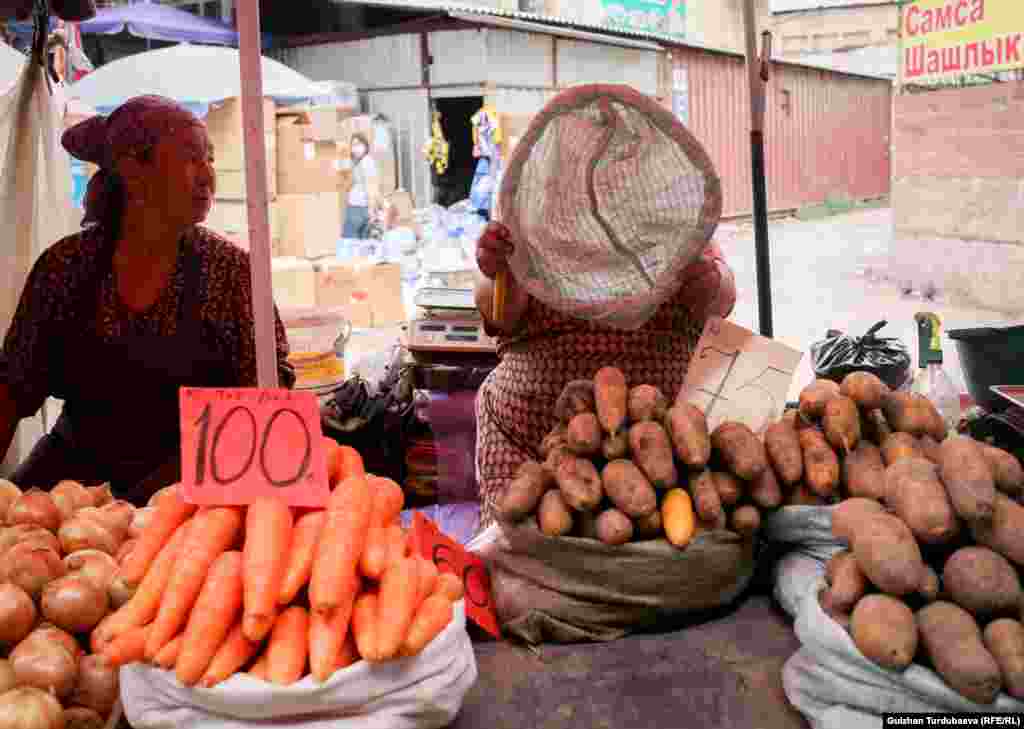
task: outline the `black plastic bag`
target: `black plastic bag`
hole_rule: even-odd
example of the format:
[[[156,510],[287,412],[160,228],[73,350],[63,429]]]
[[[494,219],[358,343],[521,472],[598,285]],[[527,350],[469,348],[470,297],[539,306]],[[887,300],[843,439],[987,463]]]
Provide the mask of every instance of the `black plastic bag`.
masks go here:
[[[881,338],[874,335],[886,325],[887,321],[880,321],[870,328],[863,337],[852,337],[836,331],[829,331],[827,338],[812,345],[811,350],[812,363],[815,374],[818,378],[841,382],[846,375],[855,371],[866,371],[875,374],[893,390],[903,386],[909,375],[911,364],[911,357],[905,344],[897,338]]]

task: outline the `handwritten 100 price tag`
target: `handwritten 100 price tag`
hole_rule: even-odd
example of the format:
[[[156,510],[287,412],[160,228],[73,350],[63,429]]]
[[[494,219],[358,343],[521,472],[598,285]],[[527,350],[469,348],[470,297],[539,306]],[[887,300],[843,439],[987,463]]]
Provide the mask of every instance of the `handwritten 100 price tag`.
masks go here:
[[[271,496],[297,507],[321,507],[326,505],[329,495],[326,458],[322,442],[319,405],[315,394],[281,389],[232,388],[180,388],[182,488],[186,502],[203,505],[246,505],[262,497]]]

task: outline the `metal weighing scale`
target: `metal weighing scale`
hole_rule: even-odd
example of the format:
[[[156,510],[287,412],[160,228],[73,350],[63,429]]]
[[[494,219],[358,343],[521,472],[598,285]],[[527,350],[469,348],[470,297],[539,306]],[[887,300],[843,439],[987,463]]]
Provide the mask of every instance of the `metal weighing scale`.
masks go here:
[[[417,317],[409,322],[407,346],[415,362],[417,387],[450,392],[463,389],[475,389],[497,363],[496,342],[484,332],[483,320],[476,308],[473,291],[469,289],[427,288],[417,293],[414,302],[417,308]]]

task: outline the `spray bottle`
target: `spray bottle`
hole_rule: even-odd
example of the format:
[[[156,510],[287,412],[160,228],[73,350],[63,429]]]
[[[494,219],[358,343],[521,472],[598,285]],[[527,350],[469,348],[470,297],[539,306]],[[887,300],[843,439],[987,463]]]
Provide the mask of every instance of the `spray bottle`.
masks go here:
[[[941,342],[941,322],[936,314],[929,312],[920,312],[914,316],[918,329],[919,354],[918,359],[918,371],[911,388],[912,392],[925,396],[935,405],[949,430],[956,430],[961,414],[959,393],[948,374],[942,367],[943,357]]]

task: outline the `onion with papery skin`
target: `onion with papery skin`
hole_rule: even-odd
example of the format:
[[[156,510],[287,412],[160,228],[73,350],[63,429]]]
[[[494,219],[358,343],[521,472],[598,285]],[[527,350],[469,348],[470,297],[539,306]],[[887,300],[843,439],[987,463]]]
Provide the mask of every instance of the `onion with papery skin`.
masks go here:
[[[151,496],[146,505],[147,508],[159,508],[160,502],[166,498],[179,498],[179,486],[175,484],[160,489]]]
[[[30,687],[19,687],[0,695],[0,726],[4,729],[67,729],[62,708],[59,702],[49,693]]]
[[[13,583],[2,583],[0,587],[0,645],[11,647],[21,642],[32,630],[35,625],[38,615],[34,602],[27,592]]]
[[[156,511],[154,507],[148,507],[136,510],[128,531],[128,535],[129,539],[137,539],[147,527]]]
[[[92,498],[83,485],[75,481],[66,480],[60,482],[51,490],[50,494],[62,516],[62,521],[68,521],[79,509],[94,505]]]
[[[71,705],[87,707],[106,717],[110,715],[119,696],[119,681],[118,670],[112,667],[103,656],[94,654],[83,657],[79,663],[78,685],[67,703]]]
[[[123,562],[130,553],[137,543],[139,539],[128,539],[122,544],[114,558],[118,565],[123,564]]]
[[[22,494],[10,507],[7,513],[7,523],[12,526],[18,524],[29,524],[41,527],[55,533],[61,522],[61,515],[50,495],[40,489],[32,488]]]
[[[17,645],[10,654],[9,659],[19,684],[53,692],[59,698],[64,698],[72,692],[77,682],[78,674],[78,660],[60,643],[36,639],[33,634]]]
[[[40,603],[42,615],[56,626],[71,633],[83,633],[91,631],[107,613],[109,608],[109,599],[107,591],[101,589],[93,582],[81,576],[66,576],[48,584],[43,591]]]
[[[71,653],[77,663],[80,658],[85,655],[85,652],[74,636],[62,629],[48,622],[42,622],[25,640],[40,641],[62,645]]]
[[[9,549],[19,544],[30,543],[48,547],[56,551],[60,551],[60,544],[55,534],[43,528],[28,524],[21,524],[5,528],[0,533],[0,558]]]
[[[22,588],[35,600],[39,597],[45,585],[65,574],[64,566],[58,553],[48,548],[28,543],[23,543],[11,548],[0,563],[0,581],[10,582]]]
[[[119,536],[120,542],[129,537],[132,523],[135,517],[136,507],[129,502],[121,500],[116,500],[98,509],[108,525]]]
[[[5,479],[0,479],[0,524],[5,524],[7,513],[11,505],[21,496],[22,492],[13,482]]]
[[[112,502],[114,499],[109,483],[94,487],[87,487],[87,490],[92,500],[92,506],[97,507],[101,507]]]
[[[5,659],[0,659],[0,694],[17,687],[17,680],[9,661]]]
[[[82,510],[69,521],[62,524],[58,531],[58,535],[63,553],[69,554],[80,550],[93,549],[112,555],[116,553],[121,543],[114,532],[104,523],[98,520],[86,517],[83,513],[87,510]]]
[[[85,707],[72,707],[64,710],[65,729],[103,729],[106,725],[106,720],[93,710]]]
[[[68,575],[76,574],[92,581],[101,589],[108,590],[111,582],[118,571],[118,564],[115,558],[99,550],[89,549],[76,551],[66,556],[63,561]]]
[[[132,585],[116,574],[109,586],[108,592],[111,609],[117,610],[131,599],[134,595],[138,586]]]

